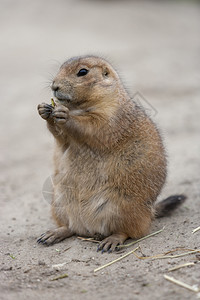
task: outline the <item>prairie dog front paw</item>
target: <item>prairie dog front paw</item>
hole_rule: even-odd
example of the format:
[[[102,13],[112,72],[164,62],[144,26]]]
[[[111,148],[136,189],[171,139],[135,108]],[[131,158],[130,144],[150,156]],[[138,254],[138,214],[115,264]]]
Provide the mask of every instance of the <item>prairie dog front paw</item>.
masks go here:
[[[58,105],[60,106],[55,107],[53,112],[52,115],[52,116],[54,120],[58,125],[61,124],[61,125],[66,123],[69,117],[69,109],[66,107],[62,105]]]
[[[49,119],[52,114],[54,108],[50,105],[45,103],[40,103],[42,104],[39,104],[37,108],[38,108],[38,112],[41,117],[46,120]]]

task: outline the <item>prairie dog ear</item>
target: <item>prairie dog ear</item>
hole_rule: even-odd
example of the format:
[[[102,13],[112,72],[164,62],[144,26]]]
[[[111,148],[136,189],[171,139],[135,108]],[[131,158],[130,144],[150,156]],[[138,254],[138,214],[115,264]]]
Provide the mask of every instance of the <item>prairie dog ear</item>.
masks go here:
[[[105,78],[109,77],[110,72],[108,68],[106,67],[104,67],[103,70],[102,74],[104,78],[105,76]]]

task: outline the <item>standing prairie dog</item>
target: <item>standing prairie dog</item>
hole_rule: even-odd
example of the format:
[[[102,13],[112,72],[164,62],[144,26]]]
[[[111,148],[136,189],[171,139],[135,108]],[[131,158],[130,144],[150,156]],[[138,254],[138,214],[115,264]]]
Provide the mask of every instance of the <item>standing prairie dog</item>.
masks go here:
[[[124,88],[117,73],[107,61],[99,57],[93,56],[84,56],[70,59],[63,64],[52,83],[52,89],[56,98],[56,107],[43,103],[38,106],[39,115],[47,121],[48,128],[56,140],[54,159],[55,168],[54,173],[54,194],[52,202],[52,214],[59,228],[52,231],[48,231],[39,238],[37,242],[48,245],[53,244],[73,235],[87,236],[92,237],[97,234],[105,237],[99,246],[99,250],[106,251],[113,251],[128,238],[139,238],[148,233],[152,220],[156,213],[161,216],[166,211],[175,207],[183,200],[184,196],[171,196],[155,206],[155,202],[162,188],[166,178],[166,155],[160,135],[157,128],[141,107],[136,105]]]

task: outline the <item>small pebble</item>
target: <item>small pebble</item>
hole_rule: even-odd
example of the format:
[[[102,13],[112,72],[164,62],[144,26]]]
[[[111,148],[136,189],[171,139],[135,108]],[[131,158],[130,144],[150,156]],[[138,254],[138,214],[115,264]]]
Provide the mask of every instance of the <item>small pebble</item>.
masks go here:
[[[38,265],[46,265],[44,261],[39,260],[38,263]]]

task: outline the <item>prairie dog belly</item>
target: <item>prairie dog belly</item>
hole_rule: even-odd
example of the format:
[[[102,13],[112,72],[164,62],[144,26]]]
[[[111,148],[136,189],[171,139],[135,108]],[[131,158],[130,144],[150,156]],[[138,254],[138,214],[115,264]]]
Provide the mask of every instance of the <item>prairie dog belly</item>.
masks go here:
[[[91,191],[85,190],[81,186],[80,191],[78,185],[76,185],[76,188],[68,187],[64,185],[59,186],[55,187],[55,194],[54,209],[58,215],[63,224],[68,226],[70,230],[77,234],[87,236],[92,236],[95,234],[99,233],[102,235],[110,235],[113,229],[112,219],[114,215],[116,220],[118,213],[118,206],[111,201],[107,192],[103,190],[99,192],[93,192],[93,196],[91,195]]]
[[[60,223],[68,225],[71,230],[77,234],[91,236],[97,233],[106,234],[110,234],[110,226],[106,220],[112,218],[113,213],[117,211],[117,207],[115,206],[109,200],[108,191],[108,176],[104,170],[104,162],[100,159],[95,160],[95,154],[88,149],[84,149],[83,151],[73,151],[73,156],[70,148],[60,156],[59,171],[55,176],[54,196],[53,205],[55,214],[59,216]],[[81,161],[81,165],[79,165],[79,160]]]

